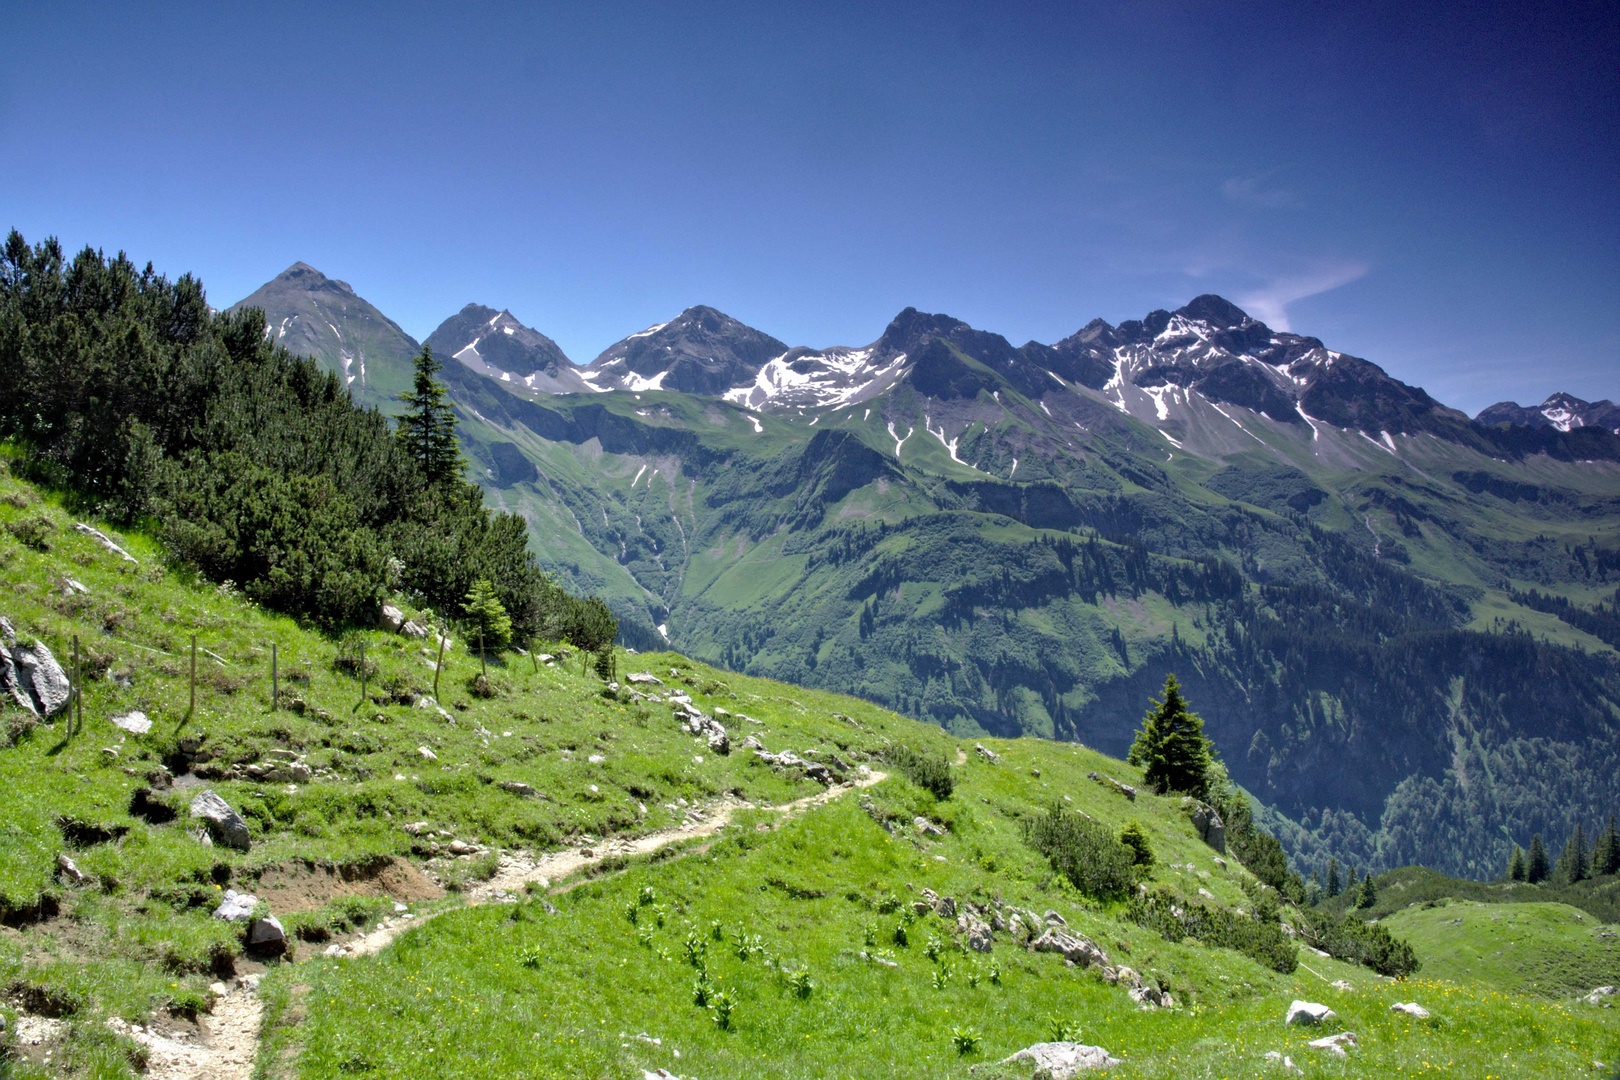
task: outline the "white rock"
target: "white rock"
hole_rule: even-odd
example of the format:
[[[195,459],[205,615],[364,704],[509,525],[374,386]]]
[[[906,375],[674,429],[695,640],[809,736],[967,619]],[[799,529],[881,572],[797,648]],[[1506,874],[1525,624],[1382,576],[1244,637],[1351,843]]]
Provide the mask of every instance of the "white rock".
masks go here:
[[[1403,1013],[1415,1019],[1429,1019],[1432,1015],[1429,1010],[1414,1002],[1392,1004],[1390,1008],[1392,1012]]]
[[[226,890],[221,903],[213,913],[214,917],[231,922],[245,921],[251,918],[258,901],[255,896],[248,894],[240,894],[233,890]]]
[[[393,605],[385,603],[380,608],[378,619],[378,624],[381,629],[396,633],[400,631],[405,621],[405,616],[403,612]]]
[[[116,543],[103,532],[85,523],[76,523],[74,527],[76,531],[89,535],[109,551],[132,563],[138,563],[138,560]]]
[[[249,928],[248,941],[250,945],[263,947],[282,944],[285,940],[285,930],[278,920],[271,915],[254,921]]]
[[[63,878],[75,884],[81,884],[85,879],[84,874],[79,869],[71,858],[65,853],[60,853],[56,858],[56,868]]]
[[[1336,1017],[1336,1013],[1326,1005],[1295,999],[1290,1004],[1285,1021],[1285,1025],[1317,1025]]]
[[[1279,1066],[1286,1072],[1302,1076],[1302,1071],[1292,1062],[1291,1058],[1277,1051],[1268,1051],[1264,1056],[1266,1060]]]
[[[648,672],[629,673],[626,677],[626,681],[633,684],[639,684],[665,686],[664,682]],[[549,660],[550,657],[543,658]]]
[[[33,706],[40,716],[50,717],[66,706],[71,696],[71,683],[46,645],[36,639],[32,647],[15,646],[10,651],[16,674],[16,682],[32,694]]]
[[[434,761],[438,760],[436,753],[430,748],[424,744],[419,746],[416,751],[426,760]]]
[[[1357,1042],[1355,1033],[1346,1031],[1338,1034],[1310,1041],[1307,1045],[1314,1049],[1331,1051],[1338,1057],[1348,1057],[1348,1049],[1356,1048]]]
[[[1330,984],[1332,987],[1343,992],[1354,992],[1354,986],[1345,980],[1337,980]]]
[[[1035,1044],[1019,1051],[997,1063],[1002,1065],[1028,1062],[1035,1074],[1049,1076],[1054,1080],[1066,1080],[1087,1071],[1109,1068],[1120,1063],[1120,1059],[1114,1058],[1104,1048],[1070,1042],[1047,1042]]]

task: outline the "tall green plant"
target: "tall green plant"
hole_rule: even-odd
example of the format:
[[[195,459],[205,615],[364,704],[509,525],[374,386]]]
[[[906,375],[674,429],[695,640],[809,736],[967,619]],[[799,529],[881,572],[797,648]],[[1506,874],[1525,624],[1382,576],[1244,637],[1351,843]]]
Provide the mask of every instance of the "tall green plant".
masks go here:
[[[399,418],[398,436],[425,479],[432,484],[447,484],[459,478],[465,467],[456,430],[457,423],[454,412],[447,399],[445,387],[434,376],[443,368],[428,346],[424,346],[414,361],[415,376],[412,390],[400,395],[408,410]]]
[[[1167,678],[1162,700],[1156,701],[1144,719],[1130,750],[1129,761],[1143,769],[1145,781],[1160,791],[1182,792],[1203,800],[1209,796],[1209,774],[1212,758],[1209,740],[1204,736],[1202,719],[1187,707],[1175,675],[1171,674]]]

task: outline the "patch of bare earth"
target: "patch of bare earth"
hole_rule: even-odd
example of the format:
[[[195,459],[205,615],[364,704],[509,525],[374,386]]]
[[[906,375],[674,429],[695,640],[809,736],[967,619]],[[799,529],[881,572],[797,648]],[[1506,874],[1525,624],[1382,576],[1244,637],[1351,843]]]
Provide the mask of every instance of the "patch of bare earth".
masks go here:
[[[442,899],[444,890],[417,867],[405,859],[394,857],[358,866],[341,867],[310,863],[299,863],[269,868],[262,872],[252,892],[276,913],[291,913],[317,909],[337,899],[350,896],[387,897],[407,903]]]

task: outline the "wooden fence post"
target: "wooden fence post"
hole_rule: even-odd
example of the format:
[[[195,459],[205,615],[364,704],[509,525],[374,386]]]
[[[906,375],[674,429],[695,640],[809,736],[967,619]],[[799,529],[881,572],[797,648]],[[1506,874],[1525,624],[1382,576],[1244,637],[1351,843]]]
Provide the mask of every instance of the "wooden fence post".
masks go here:
[[[79,639],[77,635],[73,636],[74,695],[73,693],[76,717],[75,733],[82,733],[83,724],[82,709],[82,668]]]
[[[478,633],[478,637],[479,651],[481,663],[481,674],[487,683],[487,661],[485,657],[484,641],[482,627],[480,626]]]
[[[359,664],[362,687],[362,695],[360,700],[356,706],[357,710],[364,705],[367,697],[367,673],[365,655],[365,645],[362,641],[359,648]]]
[[[434,693],[434,698],[437,703],[439,696],[439,687],[445,644],[445,635],[442,630],[438,632],[439,641],[438,656],[436,662],[435,670]]]
[[[271,711],[275,711],[278,706],[279,693],[278,660],[277,644],[272,641],[272,692]]]
[[[195,688],[197,645],[197,636],[194,632],[191,636],[190,669],[189,681],[190,685],[190,702],[188,710],[188,717],[194,715],[195,709]]]

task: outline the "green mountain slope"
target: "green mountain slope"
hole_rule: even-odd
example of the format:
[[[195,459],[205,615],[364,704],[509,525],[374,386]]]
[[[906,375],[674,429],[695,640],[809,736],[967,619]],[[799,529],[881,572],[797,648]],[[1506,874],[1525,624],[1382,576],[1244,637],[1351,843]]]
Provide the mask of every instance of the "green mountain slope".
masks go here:
[[[1167,902],[1263,929],[1277,906],[1230,853],[1222,859],[1196,836],[1181,799],[1140,792],[1130,801],[1092,772],[1139,784],[1138,772],[1091,749],[1040,740],[964,740],[860,700],[714,669],[672,653],[617,656],[621,673],[648,671],[661,681],[608,686],[569,660],[516,656],[490,662],[494,697],[474,694],[480,662],[453,642],[442,673],[421,640],[372,630],[329,639],[245,603],[238,594],[165,567],[161,549],[139,533],[111,534],[130,557],[111,551],[51,494],[0,474],[0,605],[18,640],[78,658],[83,704],[40,723],[4,699],[0,781],[9,797],[0,825],[0,979],[6,1067],[17,1077],[160,1075],[185,1053],[211,1076],[228,1048],[269,1076],[621,1076],[663,1066],[684,1075],[821,1076],[831,1060],[848,1077],[957,1076],[1060,1032],[1109,1049],[1124,1076],[1225,1076],[1266,1070],[1268,1049],[1323,1068],[1306,1041],[1323,1033],[1280,1026],[1294,997],[1329,1002],[1361,1042],[1335,1075],[1386,1076],[1446,1061],[1454,1074],[1553,1075],[1581,1069],[1620,1040],[1613,1013],[1426,982],[1397,984],[1319,957],[1287,974],[1231,948],[1145,930],[1130,903],[1082,894],[1025,841],[1024,827],[1055,804],[1115,831],[1134,821],[1157,857],[1142,882]],[[247,947],[244,925],[212,917],[226,888],[252,892],[289,935],[290,953]],[[1023,946],[1013,915],[1045,933],[1058,919],[1135,975]],[[209,789],[243,815],[248,850],[201,843],[187,807]],[[920,787],[894,762],[898,743],[948,762],[952,791]],[[691,733],[681,699],[730,728],[729,754]],[[1127,992],[1136,978],[1173,1001],[1145,1013]],[[1440,1021],[1416,1025],[1388,1009],[1416,996]],[[751,751],[749,737],[801,761],[776,768]],[[810,776],[819,766],[854,782],[827,787]],[[284,697],[271,709],[271,645]],[[967,947],[971,933],[989,933],[988,952]],[[199,643],[193,700],[191,636]],[[256,995],[236,982],[260,975]]]

